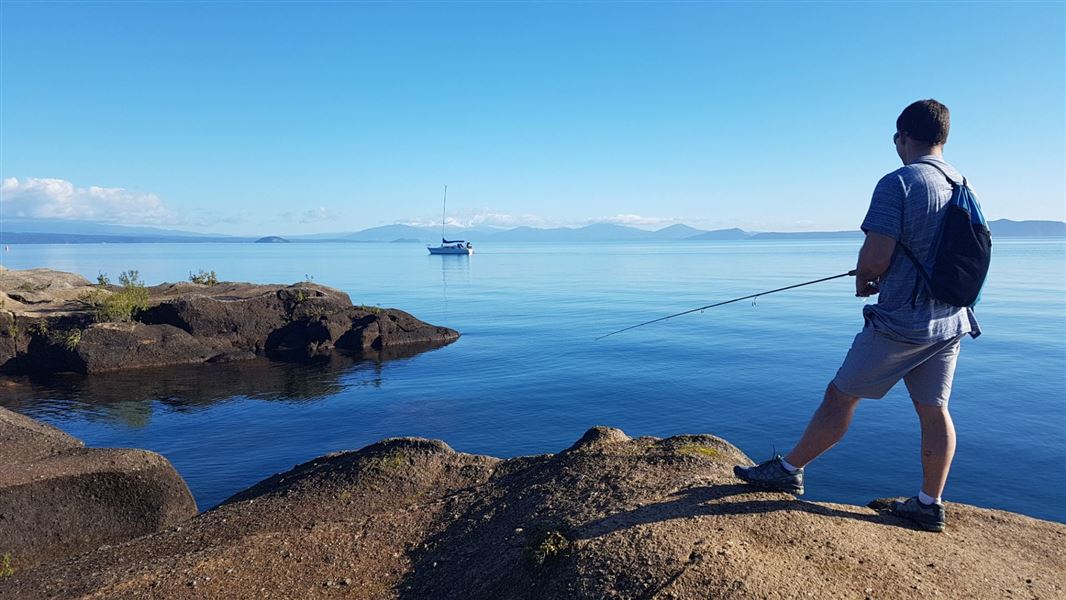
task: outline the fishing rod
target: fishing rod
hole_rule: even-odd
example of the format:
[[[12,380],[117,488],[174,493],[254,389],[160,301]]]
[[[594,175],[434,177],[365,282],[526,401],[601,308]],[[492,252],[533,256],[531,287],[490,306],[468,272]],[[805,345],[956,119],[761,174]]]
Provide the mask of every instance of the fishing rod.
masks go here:
[[[597,337],[594,341],[600,340],[613,335],[658,322],[704,310],[736,302],[743,300],[756,298],[761,296],[779,292],[836,279],[849,276],[853,276],[857,273],[855,269],[845,273],[767,291],[736,298],[688,310],[648,321],[612,332],[602,336]]]

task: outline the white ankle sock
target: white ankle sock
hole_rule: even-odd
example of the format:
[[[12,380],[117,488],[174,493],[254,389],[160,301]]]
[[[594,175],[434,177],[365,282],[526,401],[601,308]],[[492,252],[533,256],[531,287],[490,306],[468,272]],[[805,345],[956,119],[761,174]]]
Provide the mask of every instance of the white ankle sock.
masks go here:
[[[939,496],[935,498],[931,496],[920,490],[918,496],[919,502],[925,505],[938,504],[942,504],[942,500]]]
[[[793,473],[801,469],[796,467],[789,463],[782,457],[780,460],[781,465],[790,473]]]

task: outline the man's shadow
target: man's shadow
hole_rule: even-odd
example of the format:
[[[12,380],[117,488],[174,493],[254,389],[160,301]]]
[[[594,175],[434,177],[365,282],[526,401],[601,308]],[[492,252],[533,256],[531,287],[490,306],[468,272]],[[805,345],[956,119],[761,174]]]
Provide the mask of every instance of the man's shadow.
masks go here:
[[[638,507],[631,510],[615,513],[584,525],[575,532],[579,539],[590,539],[636,526],[675,519],[700,516],[756,514],[778,511],[800,511],[832,518],[842,518],[888,526],[898,526],[904,524],[902,520],[880,514],[871,514],[833,508],[797,499],[757,499],[720,502],[724,498],[765,492],[744,484],[724,484],[683,489],[671,495],[672,500]]]

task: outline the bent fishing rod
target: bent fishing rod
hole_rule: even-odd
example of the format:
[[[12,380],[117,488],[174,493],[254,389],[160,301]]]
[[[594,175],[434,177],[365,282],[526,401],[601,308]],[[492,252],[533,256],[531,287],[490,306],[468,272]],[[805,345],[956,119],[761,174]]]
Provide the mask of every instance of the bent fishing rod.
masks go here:
[[[598,341],[610,336],[637,328],[669,319],[740,301],[755,298],[766,295],[814,284],[849,276],[855,276],[857,270],[852,270],[845,273],[767,291],[736,298],[688,310],[655,319],[625,328],[597,337],[594,341]]]

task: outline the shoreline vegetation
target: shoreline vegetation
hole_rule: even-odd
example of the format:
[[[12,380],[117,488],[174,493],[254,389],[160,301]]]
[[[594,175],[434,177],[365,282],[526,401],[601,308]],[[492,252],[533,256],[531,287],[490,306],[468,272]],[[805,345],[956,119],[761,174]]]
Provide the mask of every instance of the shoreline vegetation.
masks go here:
[[[190,272],[190,281],[146,286],[135,270],[118,274],[118,286],[102,273],[95,284],[76,274],[45,269],[9,270],[0,268],[0,375],[36,375],[63,372],[91,374],[125,369],[248,360],[260,357],[300,361],[326,357],[336,351],[379,360],[409,355],[451,343],[460,337],[458,331],[425,323],[399,309],[353,305],[347,293],[307,281],[290,285],[267,285],[219,281],[215,271]]]
[[[0,595],[16,598],[161,598],[304,597],[477,599],[734,598],[806,597],[815,588],[819,597],[1059,597],[1066,588],[1066,525],[949,502],[950,526],[943,535],[920,531],[881,511],[889,499],[874,500],[866,507],[804,501],[739,485],[730,472],[734,464],[751,464],[750,459],[726,441],[710,435],[630,438],[620,430],[597,426],[560,453],[505,459],[459,453],[440,440],[392,437],[359,450],[324,455],[260,482],[198,515],[185,486],[164,457],[139,450],[86,449],[63,432],[0,408],[0,455],[8,465],[0,479],[0,537],[4,559]]]

